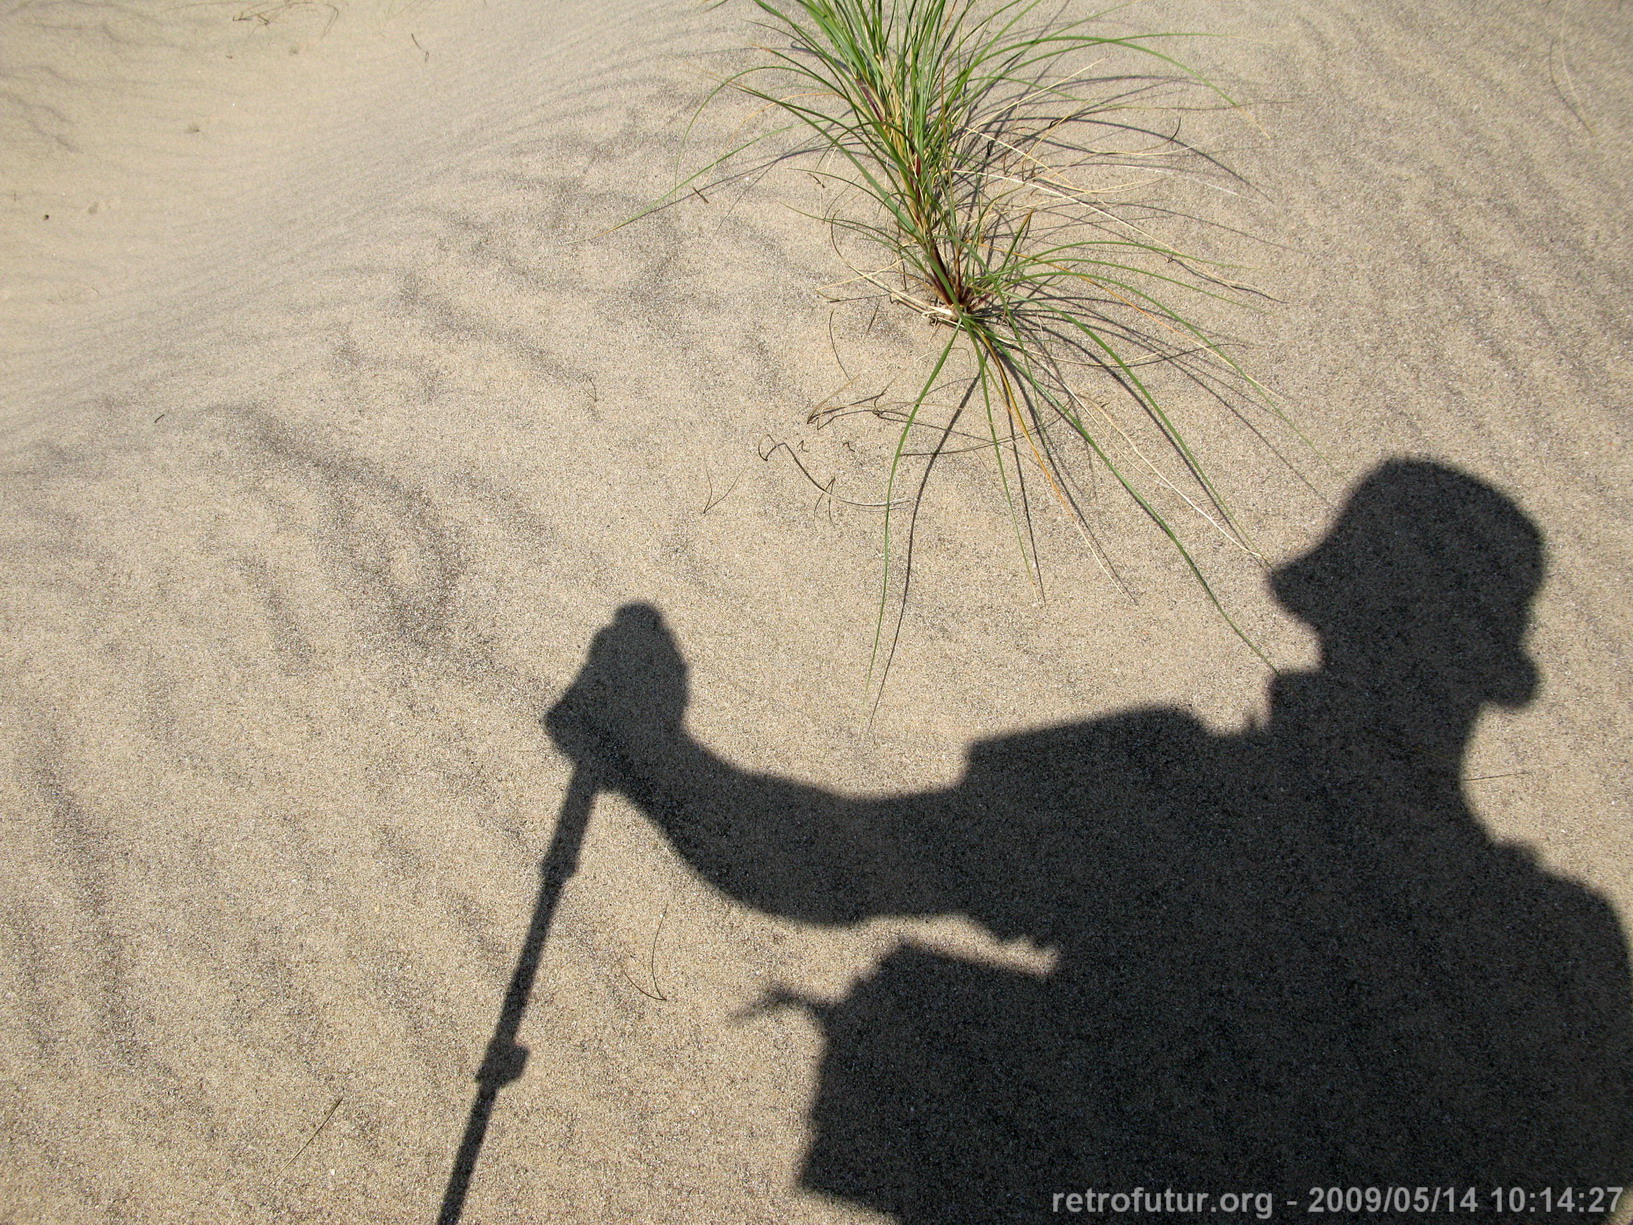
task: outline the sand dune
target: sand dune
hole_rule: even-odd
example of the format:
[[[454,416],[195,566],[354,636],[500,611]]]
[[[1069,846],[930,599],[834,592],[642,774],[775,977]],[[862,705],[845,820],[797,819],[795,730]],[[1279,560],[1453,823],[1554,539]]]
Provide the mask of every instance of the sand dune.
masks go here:
[[[861,418],[818,432],[805,414],[844,383],[818,287],[839,277],[823,232],[786,207],[812,188],[791,179],[689,202],[597,239],[669,184],[703,64],[731,63],[744,12],[661,0],[465,5],[429,0],[242,5],[13,0],[0,17],[3,636],[4,807],[0,935],[0,1219],[19,1222],[432,1221],[572,766],[540,725],[619,606],[638,600],[660,608],[690,666],[690,732],[722,760],[843,795],[894,796],[952,786],[979,740],[1139,708],[1176,708],[1224,736],[1265,715],[1268,677],[1126,505],[1099,498],[1103,537],[1135,600],[1107,579],[1065,523],[1039,522],[1051,598],[1038,604],[1019,572],[1001,504],[968,464],[933,486],[901,648],[872,731],[863,687],[881,545],[875,513],[825,501],[765,440],[784,440],[852,500],[876,500],[890,440]],[[1470,5],[1248,0],[1135,10],[1128,24],[1230,33],[1189,52],[1255,113],[1198,117],[1196,130],[1243,176],[1230,195],[1184,181],[1163,190],[1250,236],[1201,235],[1279,301],[1230,325],[1331,465],[1305,461],[1313,493],[1201,399],[1181,404],[1276,566],[1316,546],[1356,482],[1403,455],[1451,465],[1504,494],[1543,535],[1547,573],[1527,639],[1542,680],[1536,700],[1480,721],[1463,774],[1483,838],[1524,847],[1542,872],[1625,917],[1633,903],[1627,748],[1633,737],[1629,411],[1633,403],[1633,305],[1625,189],[1633,179],[1633,44],[1624,10],[1590,0]],[[802,1183],[825,1045],[809,1010],[757,1008],[769,991],[839,1002],[907,937],[967,961],[1047,974],[1048,941],[950,914],[831,925],[758,909],[716,888],[626,798],[598,801],[524,1028],[528,1071],[502,1094],[466,1211],[467,1221],[848,1222],[891,1218]],[[1247,562],[1204,544],[1225,596],[1284,668],[1313,666],[1316,642]],[[925,368],[927,325],[895,316],[842,348],[864,385]]]

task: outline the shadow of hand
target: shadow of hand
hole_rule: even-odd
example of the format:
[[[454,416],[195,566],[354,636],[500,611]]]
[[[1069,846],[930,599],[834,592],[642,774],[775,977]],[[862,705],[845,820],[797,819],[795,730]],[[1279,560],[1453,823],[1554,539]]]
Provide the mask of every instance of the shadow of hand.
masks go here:
[[[658,611],[642,603],[621,607],[611,624],[596,633],[582,669],[569,689],[544,717],[544,726],[559,749],[579,766],[595,771],[602,785],[623,791],[636,788],[647,772],[642,768],[670,753],[683,734],[683,718],[688,699],[687,669],[674,638]]]

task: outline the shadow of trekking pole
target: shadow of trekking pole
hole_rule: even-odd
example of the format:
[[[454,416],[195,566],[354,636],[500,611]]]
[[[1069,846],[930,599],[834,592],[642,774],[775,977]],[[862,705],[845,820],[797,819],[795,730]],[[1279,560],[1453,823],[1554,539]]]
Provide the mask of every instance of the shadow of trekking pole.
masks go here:
[[[515,1041],[532,991],[545,942],[566,881],[576,872],[582,842],[597,789],[592,773],[583,764],[574,768],[550,847],[540,865],[540,883],[532,918],[491,1039],[475,1078],[479,1086],[443,1197],[437,1225],[458,1225],[499,1091],[521,1077],[529,1051]]]

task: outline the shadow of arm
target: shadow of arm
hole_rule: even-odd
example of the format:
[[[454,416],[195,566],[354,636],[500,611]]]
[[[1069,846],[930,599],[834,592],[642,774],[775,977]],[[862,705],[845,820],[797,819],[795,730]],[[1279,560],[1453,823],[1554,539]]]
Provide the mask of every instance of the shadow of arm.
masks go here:
[[[689,698],[686,664],[663,617],[648,605],[628,605],[594,638],[579,676],[545,716],[543,724],[560,750],[595,777],[597,787],[624,794],[661,828],[677,851],[706,879],[732,897],[770,913],[813,923],[844,924],[886,914],[930,914],[957,909],[959,847],[951,843],[949,833],[959,827],[942,795],[861,801],[772,776],[743,770],[710,753],[685,730],[684,717]]]
[[[665,834],[678,853],[711,884],[736,899],[768,913],[810,923],[848,924],[883,915],[922,915],[960,911],[959,848],[950,844],[949,798],[935,794],[875,800],[854,799],[778,777],[739,769],[686,737],[624,773],[621,789]]]

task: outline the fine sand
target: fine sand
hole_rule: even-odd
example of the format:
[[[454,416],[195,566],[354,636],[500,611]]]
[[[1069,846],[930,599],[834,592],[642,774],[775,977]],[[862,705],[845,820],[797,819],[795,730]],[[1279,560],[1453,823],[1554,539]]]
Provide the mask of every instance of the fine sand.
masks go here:
[[[816,292],[842,276],[798,174],[694,198],[600,238],[729,137],[743,110],[728,103],[676,154],[708,71],[739,65],[746,4],[701,9],[682,0],[338,0],[328,3],[5,0],[0,17],[0,727],[0,1222],[434,1221],[572,769],[540,723],[622,604],[659,608],[690,667],[690,732],[723,760],[846,795],[893,795],[953,786],[979,740],[1139,708],[1179,709],[1222,737],[1266,719],[1269,678],[1142,519],[1100,483],[1091,504],[1118,586],[1047,505],[1037,515],[1048,599],[1026,584],[1005,514],[978,459],[950,460],[929,487],[900,647],[872,728],[864,680],[882,556],[879,513],[820,496],[775,441],[851,502],[877,502],[892,435],[862,415],[820,431],[805,416],[839,389],[856,399],[924,370],[935,329],[889,311],[867,332]],[[1632,10],[1609,0],[1193,0],[1121,13],[1125,28],[1213,31],[1184,52],[1253,111],[1196,115],[1185,130],[1240,175],[1156,178],[1146,189],[1215,223],[1183,236],[1275,297],[1261,313],[1221,316],[1327,463],[1280,436],[1305,484],[1214,405],[1175,383],[1176,406],[1274,567],[1314,548],[1359,480],[1401,456],[1454,466],[1506,495],[1544,536],[1547,572],[1526,640],[1542,681],[1533,702],[1483,717],[1463,768],[1466,798],[1484,833],[1623,917],[1633,914],[1628,744],[1633,744],[1633,450]],[[837,1003],[904,940],[1034,979],[1051,971],[1048,941],[954,915],[827,924],[759,909],[708,884],[626,798],[601,796],[556,915],[520,1038],[532,1055],[500,1096],[464,1212],[467,1221],[820,1223],[891,1219],[802,1184],[824,1035],[811,1009],[758,1007],[771,992]],[[1241,555],[1193,533],[1224,600],[1283,669],[1314,667],[1317,642]]]

